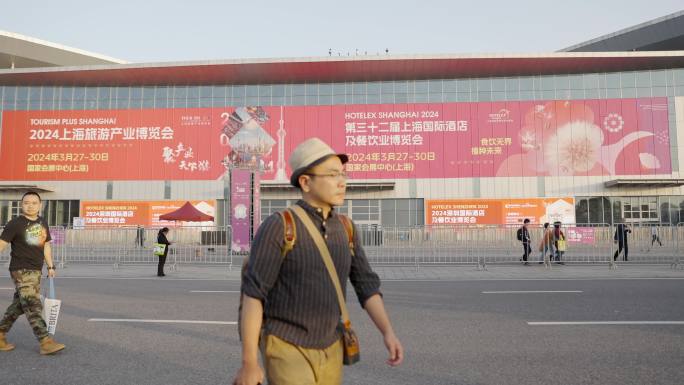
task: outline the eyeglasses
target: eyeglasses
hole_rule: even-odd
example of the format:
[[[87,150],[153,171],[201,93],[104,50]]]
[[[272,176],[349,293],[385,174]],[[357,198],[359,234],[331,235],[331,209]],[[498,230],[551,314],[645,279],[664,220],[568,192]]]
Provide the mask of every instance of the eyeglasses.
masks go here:
[[[320,177],[327,177],[339,180],[346,180],[348,179],[348,175],[344,172],[335,172],[331,173],[324,174],[306,173],[302,174],[304,175]]]

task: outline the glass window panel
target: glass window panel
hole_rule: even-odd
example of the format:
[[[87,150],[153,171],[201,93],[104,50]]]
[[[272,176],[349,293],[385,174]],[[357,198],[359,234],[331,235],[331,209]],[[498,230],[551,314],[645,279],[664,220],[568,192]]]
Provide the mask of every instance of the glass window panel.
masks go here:
[[[319,95],[318,100],[319,98],[318,103],[320,105],[331,105],[333,102],[333,97],[330,95]],[[372,102],[375,103],[381,103],[381,101],[376,101],[378,102]],[[370,99],[370,94],[369,96],[369,101]],[[379,96],[378,94],[378,98],[379,100]]]
[[[620,89],[607,89],[605,92],[605,97],[608,98],[620,98],[621,96]]]
[[[316,83],[312,83],[314,84],[306,84],[306,94],[309,95],[318,95],[318,84]]]
[[[292,88],[292,95],[295,96],[302,96],[306,94],[306,87],[303,85],[297,84],[299,85],[293,85]]]
[[[457,93],[457,100],[463,102],[467,102],[471,101],[470,94],[469,92],[461,92]]]
[[[429,101],[429,94],[426,94],[418,93],[414,95],[414,101],[417,103],[425,103]]]
[[[272,96],[278,96],[280,97],[285,96],[285,86],[283,85],[273,85],[272,88]]]
[[[143,92],[141,87],[131,87],[129,93],[129,97],[133,99],[141,99],[143,96]],[[77,89],[74,95],[76,99],[80,97],[80,93]]]
[[[478,101],[491,101],[491,92],[477,92]]]
[[[197,95],[201,98],[211,98],[212,96],[212,87],[210,86],[200,86],[199,89],[199,95]]]
[[[470,92],[471,88],[471,81],[468,79],[461,79],[456,81],[457,83],[457,88],[458,92]]]
[[[679,85],[684,85],[684,68],[680,69],[677,69],[673,70],[674,84]]]
[[[247,107],[248,106],[257,106],[261,103],[259,103],[259,98],[256,96],[247,96],[245,99]]]
[[[382,82],[381,85],[381,92],[384,94],[394,93],[394,83],[392,82]]]
[[[506,100],[513,101],[519,100],[520,98],[520,92],[518,91],[506,91]]]
[[[481,92],[486,91],[484,92],[491,91],[491,80],[490,78],[486,78],[484,79],[477,79],[476,83],[478,92]]]
[[[173,97],[176,99],[182,99],[187,97],[188,92],[187,87],[183,86],[175,86],[173,90]]]
[[[651,97],[651,88],[649,87],[641,87],[636,89],[636,96],[639,97]]]
[[[440,80],[430,80],[429,83],[429,92],[432,93],[441,93],[443,88],[442,82],[441,78]]]
[[[305,105],[306,103],[306,97],[302,95],[297,95],[299,96],[293,96],[292,99],[292,104],[295,105]]]
[[[389,94],[384,94],[384,92],[381,96],[381,102],[384,103],[394,103],[395,100],[394,95],[393,93]]]
[[[271,98],[271,105],[277,106],[284,105],[285,105],[286,98],[282,97],[277,97],[275,96]],[[323,98],[330,98],[331,101],[332,99],[332,97],[330,96],[320,96]]]
[[[259,95],[259,87],[255,85],[249,85],[245,87],[246,91],[246,96],[249,97],[255,97]]]
[[[542,76],[540,80],[540,87],[537,89],[546,90],[554,90],[554,78],[551,76]]]
[[[641,71],[643,72],[638,72],[636,75],[636,87],[650,87],[651,85],[650,76],[650,72],[646,71]]]
[[[506,93],[503,91],[492,91],[491,96],[491,100],[494,101],[505,101],[506,99]]]
[[[362,82],[354,82],[352,86],[353,94],[358,95],[365,94],[366,92],[366,83]]]
[[[345,95],[346,93],[346,87],[344,83],[333,83],[333,94],[336,95]]]
[[[576,202],[575,206],[576,214],[576,222],[579,223],[588,223],[589,221],[588,210],[588,203],[587,199],[577,199]]]
[[[456,80],[445,80],[442,82],[443,92],[456,92],[457,90],[457,84]]]
[[[237,85],[232,87],[232,97],[235,98],[244,98],[246,95],[246,86],[241,85]]]
[[[414,84],[415,89],[414,87],[416,93],[428,93],[429,91],[429,82],[427,81],[416,81]]]
[[[584,98],[589,99],[598,99],[599,97],[599,93],[598,89],[585,89],[584,94],[585,95]]]
[[[30,87],[29,92],[29,100],[34,101],[32,100],[37,100],[41,99],[41,87],[39,86],[37,87]]]
[[[519,82],[520,88],[520,90],[533,90],[534,88],[534,78],[530,77],[522,77]]]
[[[599,74],[584,74],[583,77],[584,88],[587,89],[592,89],[599,88]]]
[[[558,75],[554,76],[554,85],[555,89],[569,89],[569,80],[567,76],[563,75]]]
[[[666,70],[653,70],[655,71],[651,71],[651,85],[654,86],[666,86],[668,83],[668,71]]]
[[[625,88],[623,89],[622,90],[622,97],[627,98],[631,98],[636,97],[637,94],[637,90],[634,88]]]
[[[585,97],[585,91],[582,89],[574,89],[570,91],[570,98],[573,99],[584,99]]]
[[[200,87],[194,86],[190,87],[187,87],[187,97],[190,98],[199,98],[200,94]]]
[[[610,73],[605,75],[606,87],[606,88],[617,89],[615,88],[620,88],[621,85],[620,80],[620,74],[618,73]]]
[[[624,72],[620,73],[621,82],[620,86],[626,88],[634,87],[635,81],[635,72]]]
[[[406,93],[396,93],[395,96],[395,103],[407,103],[408,101],[408,97]],[[684,87],[681,88],[684,90]]]
[[[444,93],[443,96],[443,102],[454,102],[458,101],[457,96],[457,94],[452,92],[448,92],[450,93]]]
[[[318,89],[319,95],[331,95],[333,94],[332,85],[328,83],[324,84],[319,84],[319,88]]]
[[[584,88],[582,75],[569,75],[568,78],[569,88],[575,90],[580,90]]]
[[[225,98],[226,96],[227,87],[223,86],[213,86],[212,89],[212,97],[215,98]]]
[[[345,104],[345,95],[343,94],[340,95],[336,94],[334,95],[333,96],[333,104]]]
[[[71,101],[73,97],[73,91],[74,91],[73,87],[63,87],[61,90],[61,94],[60,92],[62,102],[66,101],[71,102]]]
[[[381,84],[378,82],[372,82],[367,84],[367,92],[369,95],[372,94],[380,94],[381,92]]]
[[[29,97],[29,88],[27,87],[18,87],[17,89],[16,96],[16,100],[19,101],[27,101]]]
[[[651,89],[652,91],[652,95],[653,97],[662,96],[668,96],[667,92],[668,88],[669,87],[652,87]]]
[[[519,78],[510,78],[506,79],[506,90],[509,91],[518,91],[520,87],[519,82]]]
[[[535,100],[534,91],[527,91],[521,90],[519,94],[520,101],[521,100]]]
[[[505,91],[506,87],[506,79],[504,78],[495,78],[491,80],[491,83],[492,91]]]
[[[361,94],[359,95],[355,94],[352,98],[352,102],[355,104],[366,104],[366,96],[365,94]]]
[[[551,100],[555,99],[555,92],[552,90],[545,90],[541,92],[541,98],[545,100]]]
[[[382,103],[380,94],[368,94],[367,97],[366,103],[371,104],[377,104]]]
[[[555,99],[562,100],[567,100],[571,98],[571,90],[556,90],[555,95]]]

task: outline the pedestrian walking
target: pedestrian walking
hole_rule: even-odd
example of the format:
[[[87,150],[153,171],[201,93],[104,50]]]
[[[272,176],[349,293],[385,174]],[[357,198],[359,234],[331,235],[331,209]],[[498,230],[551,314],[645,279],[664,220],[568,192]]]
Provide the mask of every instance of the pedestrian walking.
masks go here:
[[[389,354],[388,364],[395,367],[403,361],[403,348],[393,329],[383,303],[378,275],[372,271],[358,236],[357,229],[348,218],[336,212],[334,208],[344,203],[347,177],[343,167],[348,159],[347,155],[335,153],[326,143],[315,137],[298,145],[289,160],[292,171],[291,184],[301,191],[302,199],[289,209],[272,215],[263,222],[255,237],[242,281],[242,308],[241,312],[242,364],[234,380],[234,385],[255,385],[267,379],[269,385],[338,385],[342,383],[345,351],[352,354],[353,340],[343,296],[348,279],[352,284],[357,298],[382,335]],[[263,368],[258,364],[257,351],[262,352]]]
[[[567,242],[566,237],[564,233],[561,228],[562,223],[559,221],[554,222],[553,237],[553,247],[556,251],[555,256],[555,260],[557,264],[564,265],[563,257],[565,252],[567,249]]]
[[[658,226],[654,225],[651,225],[651,246],[652,248],[655,242],[657,242],[662,248],[662,243],[659,237],[659,235]]]
[[[158,259],[157,277],[164,277],[165,275],[164,271],[164,267],[171,243],[168,239],[167,236],[169,232],[169,227],[165,227],[160,229],[157,236],[157,244],[163,245],[163,254],[158,255]]]
[[[523,248],[523,255],[520,260],[523,261],[524,265],[528,265],[528,258],[532,250],[531,245],[531,239],[528,227],[530,222],[530,218],[525,218],[523,222],[523,226],[518,229],[517,234],[517,239],[522,242]]]
[[[40,345],[40,354],[47,355],[55,353],[65,348],[65,345],[56,342],[49,336],[46,324],[42,314],[43,308],[40,296],[40,286],[43,264],[47,264],[48,277],[56,277],[54,262],[52,258],[51,239],[49,228],[45,220],[39,216],[42,206],[41,196],[37,193],[31,191],[24,194],[21,201],[22,215],[14,218],[8,222],[0,236],[0,252],[11,244],[11,258],[9,269],[15,288],[13,300],[0,322],[0,351],[12,351],[16,346],[7,342],[6,336],[17,319],[24,313],[31,326],[32,330]]]
[[[547,221],[543,226],[543,233],[541,241],[540,240],[539,250],[541,253],[540,260],[539,264],[544,264],[550,269],[550,260],[554,258],[554,250],[553,231],[550,227],[550,225]]]
[[[614,254],[614,261],[616,261],[620,253],[624,250],[623,259],[624,261],[628,261],[628,253],[629,249],[628,244],[628,234],[631,233],[631,229],[624,223],[621,223],[616,226],[616,230],[614,236],[614,242],[618,245],[618,249]]]

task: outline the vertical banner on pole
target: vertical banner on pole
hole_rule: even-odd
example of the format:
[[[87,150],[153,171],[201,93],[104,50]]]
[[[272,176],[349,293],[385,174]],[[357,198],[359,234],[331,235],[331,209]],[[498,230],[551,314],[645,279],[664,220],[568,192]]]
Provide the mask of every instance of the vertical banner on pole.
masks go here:
[[[252,173],[250,170],[236,169],[231,169],[231,175],[230,179],[231,183],[231,215],[232,237],[232,250],[235,252],[248,252],[250,244],[251,221],[252,207]]]

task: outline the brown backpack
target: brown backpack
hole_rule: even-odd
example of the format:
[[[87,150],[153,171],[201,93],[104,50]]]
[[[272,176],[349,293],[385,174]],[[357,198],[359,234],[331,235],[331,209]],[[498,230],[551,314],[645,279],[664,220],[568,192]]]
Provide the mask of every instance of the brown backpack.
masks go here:
[[[296,227],[292,210],[288,208],[277,213],[282,217],[284,226],[283,243],[281,246],[281,257],[285,258],[288,253],[293,250],[296,240]],[[348,239],[349,247],[352,257],[355,257],[354,244],[354,227],[352,221],[346,215],[338,214],[340,220],[345,228]],[[240,295],[238,317],[238,331],[241,340],[241,316],[243,304],[243,294],[241,288]],[[241,272],[241,276],[243,278],[248,266],[248,255],[243,260]]]

